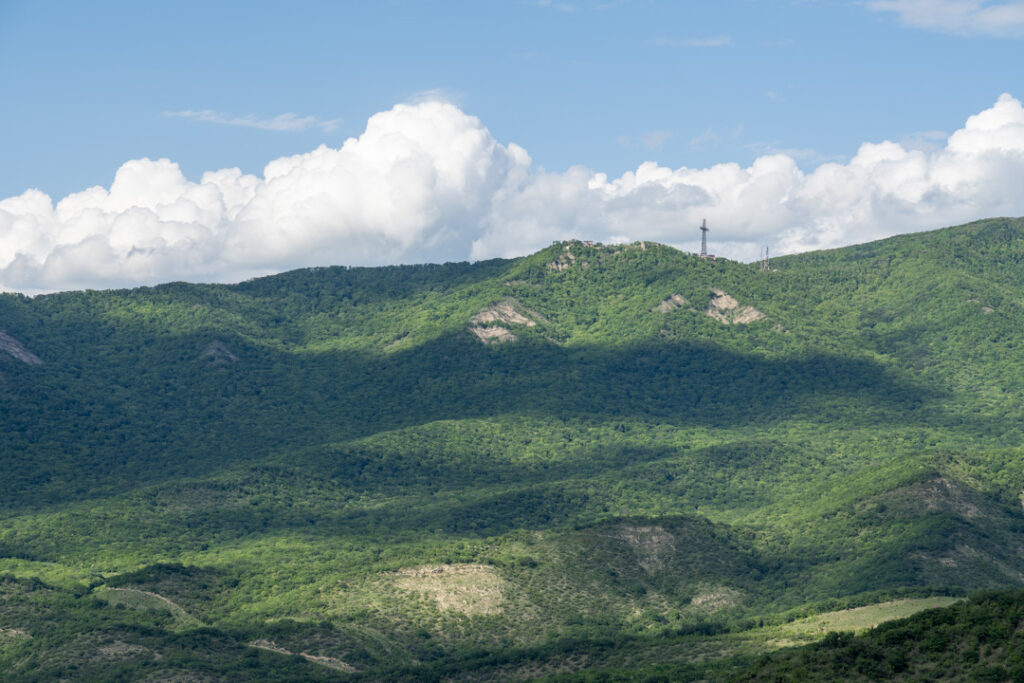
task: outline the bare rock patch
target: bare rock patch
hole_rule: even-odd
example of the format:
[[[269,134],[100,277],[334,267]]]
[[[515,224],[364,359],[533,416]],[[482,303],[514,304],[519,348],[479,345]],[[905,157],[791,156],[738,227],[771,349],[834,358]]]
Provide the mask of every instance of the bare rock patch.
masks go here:
[[[468,329],[484,343],[491,343],[514,342],[518,340],[518,337],[506,328],[498,326],[484,327],[476,326],[472,326]]]
[[[704,313],[726,325],[735,324],[748,324],[766,317],[762,312],[750,306],[741,306],[735,298],[720,289],[712,289],[708,307]]]
[[[231,352],[229,348],[220,340],[213,340],[201,353],[199,359],[208,359],[216,363],[234,363],[240,360],[238,356]]]
[[[484,309],[471,318],[469,329],[482,343],[491,343],[514,342],[519,338],[506,326],[511,325],[521,325],[527,327],[534,327],[538,324],[534,318],[541,317],[534,313],[521,308],[516,300],[512,298],[507,298]]]
[[[513,299],[507,299],[483,310],[472,318],[470,322],[478,324],[494,323],[519,324],[531,327],[535,326],[536,322],[519,311],[516,307],[517,302]]]
[[[674,310],[685,307],[689,307],[689,303],[687,299],[678,294],[673,294],[659,303],[659,304],[650,310],[654,312],[668,313]]]
[[[553,271],[558,272],[566,270],[574,264],[576,257],[572,252],[570,245],[565,245],[565,252],[553,261],[547,264],[547,269]]]
[[[6,353],[16,359],[30,365],[41,365],[43,361],[37,356],[23,346],[21,342],[0,330],[0,350]]]

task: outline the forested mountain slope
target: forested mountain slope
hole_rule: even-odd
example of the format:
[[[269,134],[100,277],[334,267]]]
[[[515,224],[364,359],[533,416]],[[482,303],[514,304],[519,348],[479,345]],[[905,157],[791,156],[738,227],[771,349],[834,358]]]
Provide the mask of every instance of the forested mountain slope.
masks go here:
[[[522,259],[424,266],[307,269],[228,286],[177,283],[133,290],[0,297],[0,574],[0,669],[9,677],[271,677],[528,677],[664,664],[667,651],[702,653],[672,658],[680,676],[730,675],[732,663],[784,642],[737,635],[813,612],[898,597],[1024,585],[1024,464],[1021,429],[1024,412],[1024,219],[995,219],[836,250],[773,259],[771,268],[700,258],[652,243],[608,246],[564,242]]]

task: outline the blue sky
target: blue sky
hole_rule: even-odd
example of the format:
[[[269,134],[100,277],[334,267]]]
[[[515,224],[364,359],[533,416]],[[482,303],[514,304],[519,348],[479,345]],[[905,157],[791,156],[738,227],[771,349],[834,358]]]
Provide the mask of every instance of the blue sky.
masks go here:
[[[498,144],[522,146],[532,159],[531,173],[563,173],[577,164],[614,179],[650,160],[667,169],[704,169],[730,161],[746,168],[758,158],[781,151],[806,174],[826,162],[849,163],[863,142],[897,141],[907,149],[937,150],[971,116],[990,108],[1003,93],[1024,98],[1024,4],[961,0],[802,1],[724,0],[719,2],[569,1],[202,3],[0,1],[0,199],[37,188],[54,200],[96,185],[109,188],[119,167],[131,159],[170,159],[188,181],[198,182],[205,171],[235,167],[259,177],[272,159],[309,152],[322,143],[334,149],[365,131],[368,118],[399,103],[444,100],[478,121]],[[391,251],[398,260],[417,260],[421,251]],[[232,277],[212,271],[196,277]],[[252,273],[274,269],[254,264]]]
[[[369,116],[426,91],[439,91],[482,120],[499,140],[522,144],[540,165],[556,171],[578,163],[616,175],[650,158],[670,166],[704,166],[724,160],[745,163],[769,149],[801,150],[801,165],[854,154],[860,142],[909,137],[923,131],[950,131],[1005,91],[1022,96],[1024,49],[1020,40],[950,35],[902,25],[897,14],[872,12],[856,2],[507,2],[140,3],[136,2],[0,2],[0,149],[0,197],[37,187],[55,196],[109,181],[123,160],[145,156],[174,158],[190,178],[210,169],[234,166],[256,173],[271,159],[359,135]],[[341,122],[331,132],[317,127],[291,132],[263,131],[168,117],[164,113],[187,110],[271,119],[286,112]]]

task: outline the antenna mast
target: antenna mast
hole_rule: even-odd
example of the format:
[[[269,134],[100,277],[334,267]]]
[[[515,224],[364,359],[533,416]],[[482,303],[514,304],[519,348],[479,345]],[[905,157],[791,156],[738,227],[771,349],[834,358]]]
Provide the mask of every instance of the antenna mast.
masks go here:
[[[770,271],[769,251],[769,247],[766,246],[764,249],[764,253],[761,268],[762,271]]]
[[[707,233],[709,229],[706,225],[706,219],[702,219],[702,225],[699,227],[702,233],[701,238],[701,249],[700,254],[701,258],[707,258]]]

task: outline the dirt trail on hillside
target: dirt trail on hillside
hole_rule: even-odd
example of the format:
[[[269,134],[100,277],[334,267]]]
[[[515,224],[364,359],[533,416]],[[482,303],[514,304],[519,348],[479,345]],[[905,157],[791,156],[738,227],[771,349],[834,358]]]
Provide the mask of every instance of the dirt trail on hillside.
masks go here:
[[[248,644],[252,647],[291,656],[299,656],[310,662],[348,673],[353,673],[358,670],[351,665],[341,660],[331,657],[326,656],[314,655],[304,652],[297,652],[291,651],[278,645],[272,641],[261,639]]]
[[[188,622],[202,623],[202,621],[192,615],[181,606],[166,597],[154,592],[138,589],[105,587],[100,590],[111,592],[118,592],[144,596],[155,599],[166,605],[172,614]]]

